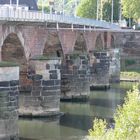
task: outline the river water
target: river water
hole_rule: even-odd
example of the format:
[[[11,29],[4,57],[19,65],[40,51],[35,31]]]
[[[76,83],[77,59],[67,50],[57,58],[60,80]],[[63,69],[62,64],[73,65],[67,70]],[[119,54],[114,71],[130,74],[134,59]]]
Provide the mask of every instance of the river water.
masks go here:
[[[19,120],[19,135],[21,140],[84,140],[86,135],[88,134],[88,128],[89,130],[92,126],[93,119],[96,117],[101,118],[106,118],[108,122],[112,123],[113,121],[113,115],[117,106],[117,105],[122,104],[127,90],[131,89],[134,84],[135,83],[125,83],[123,82],[119,84],[115,84],[111,86],[110,90],[104,91],[92,91],[90,94],[90,98],[88,102],[86,103],[77,103],[65,102],[61,102],[60,108],[61,112],[65,113],[63,116],[56,118],[36,120],[22,119]]]

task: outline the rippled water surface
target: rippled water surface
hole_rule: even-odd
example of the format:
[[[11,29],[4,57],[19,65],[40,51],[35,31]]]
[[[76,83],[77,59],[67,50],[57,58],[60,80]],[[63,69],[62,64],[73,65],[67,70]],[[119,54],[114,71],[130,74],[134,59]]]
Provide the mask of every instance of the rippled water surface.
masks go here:
[[[113,121],[113,115],[117,106],[118,105],[123,103],[123,100],[126,94],[126,90],[131,89],[134,83],[122,83],[120,84],[116,84],[112,85],[110,90],[106,91],[92,91],[90,94],[90,100],[86,103],[79,103],[61,102],[61,112],[62,112],[66,113],[64,115],[58,118],[47,119],[35,120],[20,119],[19,121],[19,125],[20,139],[23,140],[85,140],[88,133],[88,129],[90,129],[92,125],[92,122],[95,117],[103,118],[107,119],[108,123]]]

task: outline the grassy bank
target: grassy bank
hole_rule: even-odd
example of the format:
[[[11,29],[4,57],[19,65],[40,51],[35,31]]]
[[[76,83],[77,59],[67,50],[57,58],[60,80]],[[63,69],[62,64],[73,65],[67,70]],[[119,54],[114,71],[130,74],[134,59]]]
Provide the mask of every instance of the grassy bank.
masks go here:
[[[120,78],[122,80],[140,80],[140,72],[135,72],[129,71],[131,72],[124,71],[122,73],[121,71]]]

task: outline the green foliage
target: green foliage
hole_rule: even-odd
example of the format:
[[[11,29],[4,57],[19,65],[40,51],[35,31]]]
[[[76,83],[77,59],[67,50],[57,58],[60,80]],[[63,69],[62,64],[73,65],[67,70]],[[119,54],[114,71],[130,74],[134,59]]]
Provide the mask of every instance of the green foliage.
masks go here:
[[[103,0],[103,19],[107,21],[111,21],[111,17],[112,5],[112,0]],[[119,0],[114,0],[114,4],[113,11],[114,12],[113,17],[114,22],[118,21],[119,19]]]
[[[41,55],[39,56],[35,56],[32,58],[30,59],[33,60],[53,60],[62,59],[60,58],[51,56]]]
[[[81,17],[90,18],[96,18],[96,0],[81,0],[79,5],[78,6],[77,11],[77,15]]]
[[[132,59],[126,59],[125,62],[126,67],[127,66],[131,65],[136,64],[136,61]]]
[[[131,18],[138,19],[140,16],[140,0],[122,0],[122,10],[123,8],[122,12],[123,10],[123,15],[127,18]]]
[[[106,131],[107,125],[106,121],[101,119],[96,119],[93,121],[93,125],[94,124],[92,129],[89,130],[89,135],[93,138],[97,138],[95,139],[100,138],[104,136]]]
[[[127,92],[127,96],[125,99],[125,104],[124,102],[123,106],[119,106],[114,117],[115,123],[115,128],[106,130],[107,126],[106,128],[107,125],[105,121],[96,119],[94,122],[93,129],[89,130],[89,140],[139,140],[140,132],[140,96],[140,92],[138,89],[138,85],[137,85],[135,86],[134,86],[132,91]]]

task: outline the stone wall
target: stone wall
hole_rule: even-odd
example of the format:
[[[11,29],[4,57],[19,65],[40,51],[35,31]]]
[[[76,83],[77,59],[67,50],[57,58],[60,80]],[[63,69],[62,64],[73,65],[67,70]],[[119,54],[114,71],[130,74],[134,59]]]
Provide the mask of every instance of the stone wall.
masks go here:
[[[64,100],[81,100],[86,100],[88,98],[90,90],[89,85],[89,60],[87,56],[88,55],[84,55],[70,54],[72,55],[67,55],[65,59],[63,60],[61,74],[62,74],[61,79],[61,99]]]
[[[109,54],[106,52],[94,52],[92,56],[90,58],[90,88],[91,90],[93,89],[97,89],[95,88],[103,89],[101,88],[105,89],[109,87],[109,69],[110,61]]]
[[[60,87],[61,81],[60,83],[61,77],[60,72],[61,60],[59,59],[44,59],[40,60],[36,59],[32,59],[30,62],[29,71],[29,78],[32,79],[33,85],[32,83],[31,91],[30,91],[26,93],[21,93],[20,98],[20,107],[19,112],[21,116],[38,117],[44,116],[55,115],[59,114],[60,94]]]
[[[120,32],[122,33],[114,33],[114,34],[116,37],[115,43],[118,49],[119,47],[120,49],[120,54],[121,70],[124,71],[140,71],[140,33],[138,32],[122,32],[124,33]]]
[[[19,67],[0,67],[0,140],[17,140],[18,138],[18,127],[17,123],[18,119],[18,101],[19,89],[18,91],[19,83]]]

